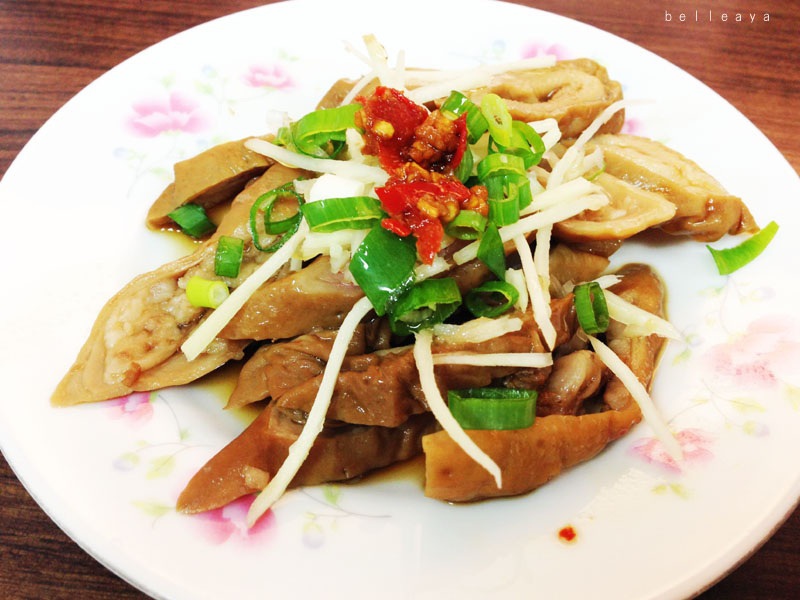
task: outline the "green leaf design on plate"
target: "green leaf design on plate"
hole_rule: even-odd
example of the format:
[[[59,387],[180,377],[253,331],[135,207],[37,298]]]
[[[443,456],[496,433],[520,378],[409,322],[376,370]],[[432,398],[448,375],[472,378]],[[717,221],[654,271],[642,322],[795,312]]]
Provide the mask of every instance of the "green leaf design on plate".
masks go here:
[[[331,485],[326,485],[323,489],[323,496],[326,502],[334,506],[338,506],[341,495],[341,489],[339,486]]]
[[[739,412],[744,414],[756,412],[761,413],[766,412],[766,408],[762,404],[751,398],[745,397],[730,399],[730,404]]]
[[[151,460],[149,468],[146,474],[146,479],[155,479],[167,476],[173,471],[175,464],[175,460],[174,455],[169,455],[165,456],[157,457]]]
[[[155,518],[159,518],[173,511],[174,507],[157,502],[151,501],[134,501],[133,505],[139,509],[147,515]]]

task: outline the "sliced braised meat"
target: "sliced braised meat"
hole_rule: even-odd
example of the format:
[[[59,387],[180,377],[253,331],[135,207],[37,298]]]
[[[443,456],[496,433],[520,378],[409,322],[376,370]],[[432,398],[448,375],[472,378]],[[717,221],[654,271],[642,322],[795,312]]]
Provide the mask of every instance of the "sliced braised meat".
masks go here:
[[[575,284],[595,279],[607,269],[610,261],[604,256],[578,249],[568,244],[560,243],[554,245],[550,252],[549,260],[551,287],[551,293],[559,292],[564,284],[571,282]]]
[[[530,428],[503,431],[472,430],[467,433],[502,469],[502,488],[498,489],[493,477],[461,449],[443,430],[423,437],[425,457],[425,494],[430,497],[451,502],[465,502],[500,496],[511,496],[526,493],[546,483],[569,468],[594,457],[610,443],[626,434],[642,415],[633,407],[622,411],[608,411],[577,416],[552,415],[538,418]]]
[[[263,489],[281,466],[288,454],[288,449],[302,431],[302,425],[295,422],[286,415],[275,415],[268,406],[249,427],[205,464],[189,482],[178,498],[177,509],[189,513],[202,512],[223,506],[236,499]],[[315,442],[308,456],[290,486],[312,485],[355,478],[368,472],[421,454],[421,437],[437,427],[431,414],[427,413],[413,417],[397,428],[354,426],[325,428]]]
[[[361,288],[350,281],[343,272],[332,272],[329,256],[320,256],[299,271],[288,273],[283,277],[263,285],[253,294],[242,308],[220,333],[220,337],[227,339],[273,340],[291,338],[319,328],[334,328],[339,326],[353,306],[363,295]]]
[[[461,502],[526,493],[546,483],[568,468],[592,458],[610,443],[627,433],[631,427],[641,420],[641,411],[629,393],[615,376],[608,376],[607,384],[599,389],[607,410],[577,414],[551,414],[537,417],[533,425],[524,429],[505,431],[469,430],[468,435],[501,467],[503,488],[498,488],[492,476],[461,449],[445,431],[423,437],[426,468],[425,494],[431,497],[452,502]],[[650,385],[663,341],[656,336],[625,337],[622,323],[612,322],[606,334],[606,342],[633,371],[646,387]],[[617,271],[622,280],[610,289],[625,299],[654,314],[663,315],[663,286],[657,275],[646,265],[629,265]],[[561,372],[560,360],[585,361],[570,354],[556,360],[542,394],[548,410],[553,408],[551,392],[561,394],[554,413],[567,409],[593,388],[598,367],[592,359],[576,366],[585,373],[581,381],[570,381],[567,371]]]
[[[606,172],[641,188],[660,194],[676,206],[675,216],[659,228],[674,235],[687,235],[701,241],[715,241],[726,234],[753,233],[758,230],[757,224],[741,199],[727,192],[722,185],[691,160],[657,141],[633,135],[609,134],[594,137],[586,149],[599,148],[603,151]]]
[[[587,350],[578,350],[555,359],[550,374],[538,395],[536,407],[537,416],[545,416],[550,414],[573,415],[579,414],[584,401],[596,394],[604,382],[605,367],[594,352]]]
[[[642,188],[605,172],[597,176],[594,182],[604,190],[610,202],[599,210],[587,211],[554,225],[554,233],[558,239],[576,242],[620,240],[627,239],[646,230],[666,223],[672,219],[676,213],[676,206],[661,194]]]
[[[604,67],[589,59],[563,60],[551,67],[508,72],[495,76],[487,87],[465,92],[471,99],[478,102],[483,95],[492,92],[505,99],[513,118],[527,122],[551,118],[557,119],[563,137],[568,138],[576,137],[598,117],[602,111],[614,102],[622,98],[622,89],[619,83],[610,79]],[[614,117],[604,125],[601,131],[616,132],[621,129],[624,119],[624,111],[618,111]]]
[[[606,333],[606,343],[628,365],[645,387],[649,387],[665,340],[655,335],[630,337],[625,335],[625,325],[612,320]],[[624,267],[616,273],[622,277],[620,282],[609,289],[629,302],[656,315],[663,317],[665,292],[663,282],[649,266],[641,264],[632,264]],[[618,410],[627,406],[633,401],[628,391],[616,377],[612,377],[605,389],[603,400],[611,409]]]
[[[148,213],[146,223],[153,228],[160,228],[175,224],[167,215],[177,208],[189,203],[197,204],[207,209],[223,202],[232,200],[237,194],[241,192],[249,181],[263,173],[274,162],[267,158],[246,148],[244,139],[217,145],[193,157],[176,163],[174,167],[174,181],[164,190],[151,207]]]
[[[245,225],[250,206],[263,185],[271,189],[297,177],[298,171],[276,165],[238,196],[217,231],[193,253],[135,278],[106,303],[98,315],[87,339],[71,368],[57,387],[51,399],[54,405],[67,405],[104,400],[136,391],[159,389],[166,386],[188,383],[228,362],[242,357],[247,340],[216,339],[204,353],[191,362],[185,360],[179,348],[209,310],[190,305],[185,293],[186,282],[194,275],[214,279],[214,262],[217,240],[220,235],[237,235],[247,240],[241,272],[238,278],[228,280],[233,287],[267,259],[265,253],[252,249]]]
[[[338,330],[319,330],[288,341],[261,346],[242,367],[235,387],[227,403],[227,408],[237,408],[269,398],[277,398],[290,389],[323,372]],[[364,354],[366,347],[365,328],[360,326],[350,341],[348,354]]]

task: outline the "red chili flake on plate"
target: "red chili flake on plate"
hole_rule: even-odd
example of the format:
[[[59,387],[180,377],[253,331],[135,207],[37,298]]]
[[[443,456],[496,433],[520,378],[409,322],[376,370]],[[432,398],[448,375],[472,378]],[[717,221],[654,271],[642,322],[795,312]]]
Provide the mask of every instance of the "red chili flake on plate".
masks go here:
[[[568,543],[574,543],[577,539],[577,533],[573,526],[567,525],[559,530],[558,535],[559,539],[563,542]]]

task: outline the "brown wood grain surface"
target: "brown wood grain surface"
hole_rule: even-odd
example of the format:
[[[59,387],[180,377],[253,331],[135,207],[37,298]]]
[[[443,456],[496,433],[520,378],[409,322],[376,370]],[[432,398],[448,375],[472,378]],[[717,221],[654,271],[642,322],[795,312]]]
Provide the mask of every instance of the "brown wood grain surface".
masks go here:
[[[768,136],[796,170],[800,172],[800,141],[798,121],[800,26],[800,1],[708,0],[636,3],[630,0],[536,0],[522,3],[586,22],[649,49],[694,75],[728,100]],[[219,16],[266,3],[253,0],[117,0],[113,3],[100,0],[0,0],[0,177],[26,142],[53,113],[87,84],[128,57],[170,35]],[[22,487],[4,459],[0,459],[0,599],[143,598],[143,594],[104,568],[55,526]],[[796,510],[778,531],[722,581],[702,594],[702,599],[789,599],[800,595],[800,513]],[[365,2],[366,9],[381,15],[378,3]],[[743,15],[743,22],[736,22],[736,13]]]

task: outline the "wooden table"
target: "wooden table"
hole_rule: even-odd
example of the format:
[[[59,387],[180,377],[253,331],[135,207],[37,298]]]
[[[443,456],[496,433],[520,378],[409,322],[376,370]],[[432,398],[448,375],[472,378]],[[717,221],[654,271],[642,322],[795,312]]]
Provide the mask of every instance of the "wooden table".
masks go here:
[[[574,18],[626,38],[670,60],[712,87],[755,123],[785,155],[796,170],[800,170],[800,132],[798,128],[800,2],[707,0],[637,3],[627,0],[542,0],[523,3]],[[27,140],[66,100],[108,69],[155,42],[197,24],[225,14],[265,3],[254,0],[117,0],[113,3],[99,0],[0,0],[0,176]],[[93,560],[55,526],[37,506],[2,459],[0,463],[0,598],[86,598],[139,598],[143,595]],[[796,598],[800,587],[800,511],[796,511],[767,543],[723,580],[702,595],[702,599]],[[735,22],[737,11],[744,15],[744,22]]]

